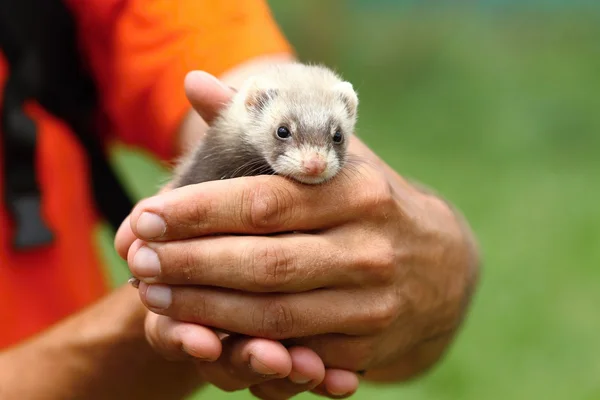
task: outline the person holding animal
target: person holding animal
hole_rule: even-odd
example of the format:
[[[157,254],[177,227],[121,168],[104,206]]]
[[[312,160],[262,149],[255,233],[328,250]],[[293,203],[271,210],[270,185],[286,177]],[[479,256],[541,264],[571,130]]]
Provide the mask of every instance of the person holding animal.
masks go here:
[[[2,87],[0,244],[0,318],[4,321],[0,339],[0,396],[4,399],[40,398],[49,399],[182,399],[208,383],[227,391],[248,389],[262,399],[283,399],[308,391],[336,399],[356,392],[360,380],[400,382],[420,375],[438,362],[459,330],[477,281],[478,257],[470,229],[457,211],[436,195],[404,180],[350,132],[341,131],[348,154],[348,166],[322,184],[304,184],[282,176],[248,176],[165,189],[122,213],[112,213],[114,183],[102,181],[104,167],[92,142],[97,141],[104,150],[112,139],[147,150],[162,160],[171,161],[203,142],[225,107],[247,80],[276,65],[286,66],[296,61],[293,49],[279,30],[264,0],[139,2],[121,0],[79,1],[19,0],[23,15],[15,12],[0,31],[0,80]],[[116,221],[124,220],[115,237],[115,247],[139,282],[139,289],[124,284],[112,291],[95,246],[95,231],[100,217]],[[51,53],[22,37],[5,33],[20,26],[55,28],[62,47]],[[317,152],[299,163],[313,177],[331,170]],[[291,143],[297,130],[290,124],[278,139],[284,147]],[[339,137],[337,127],[331,126],[331,147]],[[41,10],[60,3],[53,11],[27,14],[27,10]],[[67,68],[45,68],[68,58]],[[49,74],[35,75],[36,65]],[[49,41],[50,33],[38,36]]]

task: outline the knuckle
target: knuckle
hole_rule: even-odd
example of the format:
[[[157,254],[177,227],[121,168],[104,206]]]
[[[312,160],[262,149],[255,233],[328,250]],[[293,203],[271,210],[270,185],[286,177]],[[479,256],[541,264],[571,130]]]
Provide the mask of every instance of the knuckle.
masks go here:
[[[397,320],[400,313],[400,307],[398,299],[394,292],[390,290],[382,296],[378,296],[378,300],[371,309],[369,313],[369,324],[375,332],[383,332],[390,328]]]
[[[383,285],[393,283],[396,277],[397,272],[396,261],[396,249],[390,241],[383,240],[375,247],[364,253],[363,261],[361,263],[363,269],[363,273],[371,283]]]
[[[270,182],[263,181],[255,186],[248,188],[245,196],[243,196],[245,209],[243,221],[250,229],[257,230],[267,230],[278,226],[285,225],[288,215],[292,198],[289,192],[278,186]]]
[[[251,278],[257,288],[263,291],[270,291],[279,289],[282,286],[289,282],[291,274],[293,273],[293,257],[289,250],[272,242],[261,246],[254,246],[246,253],[250,255],[247,264],[252,274]]]
[[[294,320],[291,308],[288,303],[279,299],[273,299],[265,302],[262,308],[259,312],[259,316],[257,330],[260,336],[269,339],[277,340],[291,337],[294,329]]]
[[[388,215],[391,209],[394,205],[394,198],[392,189],[389,183],[382,176],[376,176],[370,178],[365,184],[366,191],[364,189],[360,204],[362,209],[374,215]]]

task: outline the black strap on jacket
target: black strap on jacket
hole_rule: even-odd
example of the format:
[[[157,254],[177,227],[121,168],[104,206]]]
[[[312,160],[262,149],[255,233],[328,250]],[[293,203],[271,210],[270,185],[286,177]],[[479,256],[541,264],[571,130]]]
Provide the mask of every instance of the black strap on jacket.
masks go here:
[[[74,21],[65,5],[59,0],[0,0],[0,47],[9,64],[8,76],[3,91],[3,104],[0,113],[0,124],[4,164],[4,191],[7,210],[14,219],[16,229],[13,239],[15,249],[27,249],[52,243],[53,237],[52,229],[44,219],[40,211],[41,194],[36,176],[36,125],[23,111],[24,101],[35,100],[48,112],[65,122],[71,129],[87,152],[93,193],[97,209],[115,230],[132,209],[133,204],[110,165],[98,135],[95,119],[97,110],[96,89],[93,81],[85,69],[78,48]]]

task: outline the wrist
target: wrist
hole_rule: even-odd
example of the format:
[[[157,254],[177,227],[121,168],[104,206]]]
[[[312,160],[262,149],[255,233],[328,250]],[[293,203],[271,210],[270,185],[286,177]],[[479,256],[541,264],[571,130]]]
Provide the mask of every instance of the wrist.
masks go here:
[[[451,243],[449,247],[455,250],[456,258],[456,262],[462,264],[461,273],[457,279],[462,279],[462,295],[460,299],[460,307],[458,321],[455,328],[457,329],[467,313],[469,307],[479,279],[481,264],[481,256],[477,241],[471,228],[463,214],[451,203],[447,201],[428,187],[420,183],[410,182],[411,186],[422,196],[426,196],[433,205],[435,210],[430,213],[437,215],[437,218],[443,222],[436,224],[445,228],[444,236],[448,238]]]

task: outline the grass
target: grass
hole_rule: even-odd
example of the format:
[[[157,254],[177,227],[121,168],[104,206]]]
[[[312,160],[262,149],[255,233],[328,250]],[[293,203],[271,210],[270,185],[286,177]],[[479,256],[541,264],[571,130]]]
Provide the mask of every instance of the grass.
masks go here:
[[[413,7],[391,11],[362,8],[357,13],[340,1],[272,2],[277,17],[304,60],[319,60],[336,67],[359,88],[361,100],[359,135],[398,171],[436,188],[466,214],[480,241],[485,261],[482,280],[465,328],[446,357],[430,374],[408,385],[362,386],[355,399],[436,399],[485,400],[506,399],[600,399],[600,343],[597,339],[600,269],[600,96],[600,51],[600,13],[574,10],[560,12],[495,10],[491,11],[454,7],[433,9]],[[150,195],[164,172],[142,156],[120,149],[115,160],[119,166],[129,166],[134,174],[125,174],[137,195]],[[103,230],[101,244],[115,275],[115,282],[122,282],[126,274],[110,248],[108,234]],[[226,399],[250,399],[247,393],[224,394],[213,388],[201,392],[197,398]],[[314,397],[305,393],[301,400]]]

